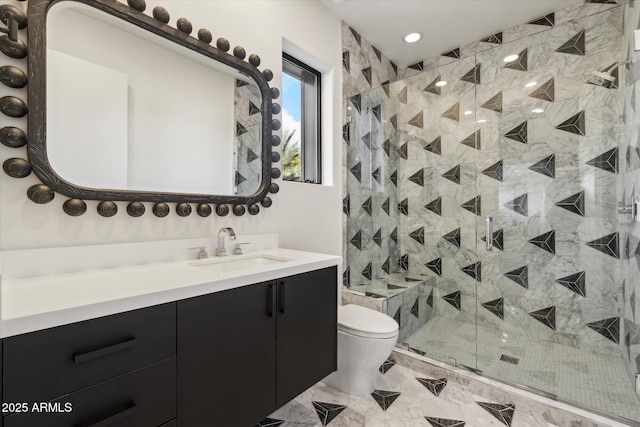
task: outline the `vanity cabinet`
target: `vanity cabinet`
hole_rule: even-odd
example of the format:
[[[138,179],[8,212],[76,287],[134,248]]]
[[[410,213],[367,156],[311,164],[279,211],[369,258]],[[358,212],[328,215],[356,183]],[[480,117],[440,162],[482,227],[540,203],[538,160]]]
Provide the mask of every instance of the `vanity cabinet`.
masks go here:
[[[189,427],[219,425],[228,427],[253,425],[336,369],[337,321],[337,267],[323,269],[177,302],[178,324],[178,426]]]

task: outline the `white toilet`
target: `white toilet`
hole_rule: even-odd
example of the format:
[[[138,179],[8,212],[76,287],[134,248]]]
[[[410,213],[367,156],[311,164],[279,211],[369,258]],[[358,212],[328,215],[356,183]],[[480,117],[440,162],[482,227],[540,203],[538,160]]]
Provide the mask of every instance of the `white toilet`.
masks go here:
[[[338,307],[338,369],[323,380],[326,384],[344,392],[363,395],[372,393],[375,388],[379,368],[390,354],[397,341],[399,326],[395,320],[386,314],[357,305],[349,304]]]

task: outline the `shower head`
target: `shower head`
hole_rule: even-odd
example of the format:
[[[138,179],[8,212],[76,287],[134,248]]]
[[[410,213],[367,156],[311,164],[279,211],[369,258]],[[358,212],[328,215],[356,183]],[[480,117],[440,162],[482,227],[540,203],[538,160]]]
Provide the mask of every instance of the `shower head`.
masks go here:
[[[610,74],[605,72],[592,71],[588,78],[587,82],[594,85],[609,88],[615,83],[616,78]]]

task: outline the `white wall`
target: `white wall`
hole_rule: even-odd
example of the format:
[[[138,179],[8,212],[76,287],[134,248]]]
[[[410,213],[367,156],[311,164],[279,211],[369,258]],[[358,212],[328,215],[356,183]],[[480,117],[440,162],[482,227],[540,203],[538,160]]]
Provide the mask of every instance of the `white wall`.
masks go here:
[[[282,247],[341,255],[342,251],[341,215],[341,140],[340,117],[341,93],[341,60],[340,21],[316,2],[306,1],[147,1],[147,14],[158,4],[170,11],[173,26],[178,17],[187,17],[193,24],[195,33],[201,27],[208,28],[216,38],[223,37],[228,38],[233,46],[242,45],[248,53],[259,54],[263,62],[259,69],[270,68],[276,76],[272,82],[276,87],[281,87],[281,51],[283,38],[302,48],[327,66],[323,79],[325,94],[330,98],[323,101],[323,149],[325,164],[325,181],[332,185],[308,185],[277,180],[281,191],[273,196],[273,206],[257,215],[200,218],[194,212],[190,217],[182,218],[172,213],[168,218],[156,218],[150,213],[152,204],[146,203],[147,212],[142,218],[131,218],[126,213],[126,203],[118,203],[119,212],[114,218],[102,218],[96,212],[97,202],[87,200],[88,212],[80,217],[70,217],[62,212],[62,203],[67,199],[59,194],[48,205],[36,205],[26,198],[26,191],[30,186],[39,182],[34,176],[16,180],[3,174],[0,178],[0,246],[1,250],[188,238],[211,236],[222,226],[232,226],[238,234],[273,232],[279,233]],[[11,157],[26,157],[26,150],[0,146],[1,161]],[[2,126],[25,126],[26,120],[2,117]],[[1,87],[0,94],[14,94],[26,98],[25,91]],[[14,61],[24,69],[24,61]],[[15,3],[24,8],[24,3]]]

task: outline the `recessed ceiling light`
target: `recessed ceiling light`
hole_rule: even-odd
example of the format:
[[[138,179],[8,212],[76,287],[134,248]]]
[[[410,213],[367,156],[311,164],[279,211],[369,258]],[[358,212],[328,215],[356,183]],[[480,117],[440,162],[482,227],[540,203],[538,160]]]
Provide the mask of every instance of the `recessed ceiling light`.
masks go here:
[[[545,109],[540,108],[536,108],[531,111],[534,113],[539,114],[545,111],[543,110]]]
[[[442,80],[437,82],[436,81],[435,86],[439,87],[443,87],[443,86],[447,85],[447,81]]]
[[[507,63],[513,62],[519,59],[519,56],[516,54],[512,54],[514,55],[509,55],[504,58],[503,60],[506,64]]]
[[[537,82],[535,81],[530,81],[532,82],[528,82],[525,86],[526,88],[530,88],[536,86],[537,84]]]
[[[477,120],[477,123],[484,123],[488,120],[484,119],[479,119],[481,120]]]
[[[414,32],[412,33],[410,33],[404,36],[403,40],[407,43],[414,43],[420,40],[422,36],[420,33]]]
[[[470,110],[465,111],[463,114],[466,115],[471,115],[473,112]]]

